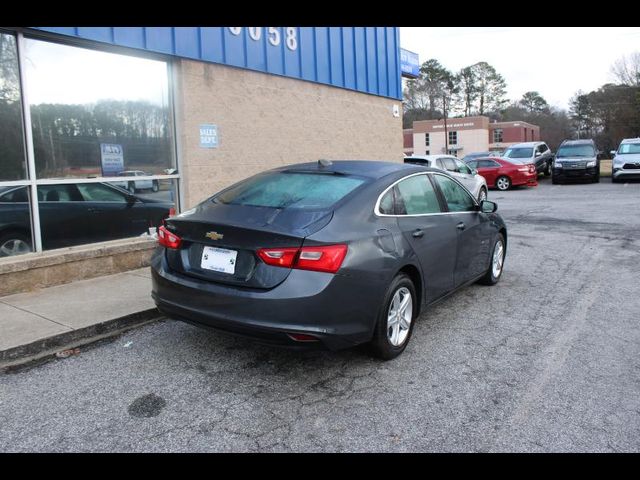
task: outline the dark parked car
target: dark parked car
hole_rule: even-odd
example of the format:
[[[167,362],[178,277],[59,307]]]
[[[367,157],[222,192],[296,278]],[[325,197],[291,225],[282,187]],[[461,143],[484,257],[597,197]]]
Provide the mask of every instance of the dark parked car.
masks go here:
[[[553,165],[553,170],[552,183],[555,184],[578,180],[582,181],[586,180],[591,182],[598,183],[600,179],[600,162],[598,158],[598,152],[594,141],[590,139],[582,140],[564,140],[557,151]]]
[[[137,197],[118,187],[103,183],[77,183],[77,184],[38,185],[38,200],[43,249],[50,249],[140,235],[148,231],[149,227],[159,226],[164,218],[168,216],[172,203]],[[31,251],[31,227],[27,186],[15,186],[13,187],[0,187],[0,256],[10,256]]]
[[[486,151],[482,152],[473,152],[463,157],[462,161],[466,163],[468,163],[472,160],[483,157],[489,157],[493,156],[493,153],[489,151]]]
[[[506,227],[493,202],[478,204],[469,191],[444,171],[415,165],[368,161],[317,162],[281,167],[246,179],[210,197],[191,210],[168,219],[158,232],[160,245],[151,258],[152,295],[160,311],[171,318],[257,339],[262,342],[292,346],[322,346],[336,350],[369,341],[375,355],[385,359],[395,358],[407,346],[418,311],[464,286],[477,281],[495,285],[501,276],[507,241]]]

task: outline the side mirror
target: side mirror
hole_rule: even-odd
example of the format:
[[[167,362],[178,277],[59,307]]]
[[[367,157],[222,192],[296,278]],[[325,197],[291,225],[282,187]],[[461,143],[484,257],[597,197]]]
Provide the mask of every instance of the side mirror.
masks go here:
[[[493,213],[497,211],[498,207],[497,203],[487,200],[483,200],[480,205],[480,208],[483,213]]]
[[[615,151],[617,150],[611,150],[610,153],[612,156],[615,156],[617,152]]]
[[[476,175],[478,174],[478,170],[474,168],[471,169],[471,173],[472,175]]]
[[[535,157],[538,157],[542,155],[542,152],[538,151],[535,152]]]
[[[126,200],[128,205],[131,206],[136,203],[137,199],[136,195],[128,194],[126,196]]]

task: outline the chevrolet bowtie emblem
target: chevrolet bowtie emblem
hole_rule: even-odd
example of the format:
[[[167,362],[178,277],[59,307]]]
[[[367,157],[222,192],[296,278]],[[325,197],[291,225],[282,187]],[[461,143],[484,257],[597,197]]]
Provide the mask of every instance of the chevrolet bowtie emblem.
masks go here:
[[[205,237],[206,237],[212,240],[219,240],[223,238],[224,236],[224,235],[214,231],[213,231],[205,233]]]

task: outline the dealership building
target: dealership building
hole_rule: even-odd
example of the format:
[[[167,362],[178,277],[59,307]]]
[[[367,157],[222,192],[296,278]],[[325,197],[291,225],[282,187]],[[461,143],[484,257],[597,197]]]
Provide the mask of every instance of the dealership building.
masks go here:
[[[238,180],[276,166],[322,159],[358,159],[402,161],[402,75],[417,71],[417,55],[408,59],[414,64],[407,70],[399,44],[399,29],[395,27],[43,27],[0,29],[0,257],[0,295],[143,266],[153,245],[149,235],[159,223],[158,210],[184,211]]]
[[[523,121],[493,122],[486,116],[474,116],[476,117],[450,118],[445,120],[426,120],[413,122],[413,128],[403,130],[403,151],[405,155],[423,155],[447,153],[461,158],[470,153],[486,151],[502,151],[511,145],[517,143],[540,140],[540,130],[538,126]]]

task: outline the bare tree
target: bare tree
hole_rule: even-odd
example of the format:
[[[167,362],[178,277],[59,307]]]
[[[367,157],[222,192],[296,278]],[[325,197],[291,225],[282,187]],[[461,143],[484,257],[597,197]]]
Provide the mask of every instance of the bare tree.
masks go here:
[[[611,68],[611,72],[618,83],[629,86],[638,87],[640,86],[640,52],[635,52],[627,56],[624,56],[615,61]]]

